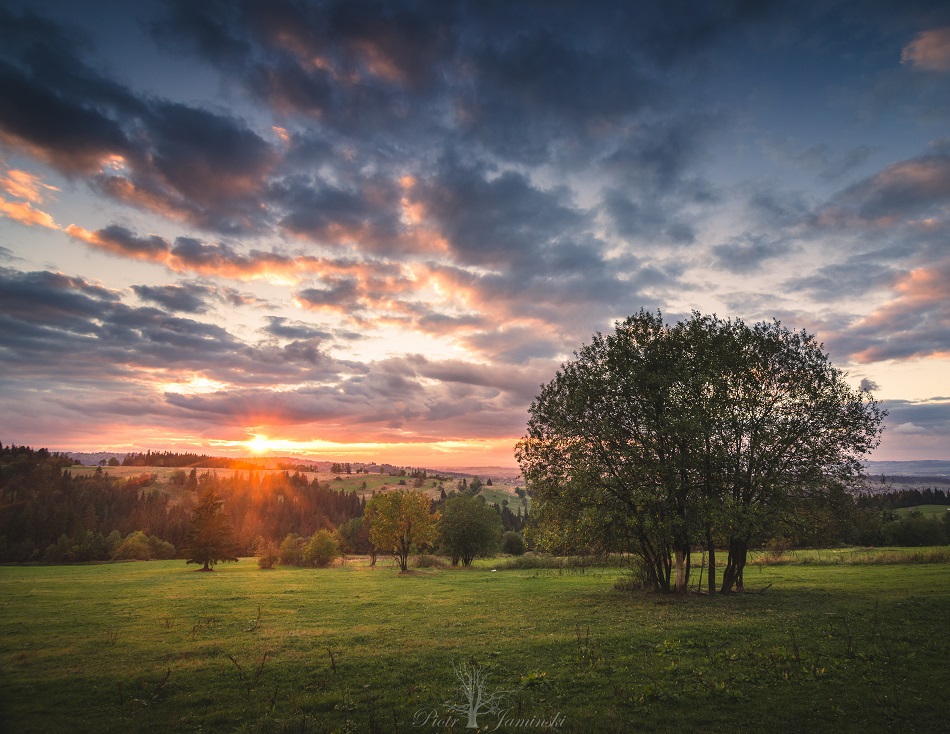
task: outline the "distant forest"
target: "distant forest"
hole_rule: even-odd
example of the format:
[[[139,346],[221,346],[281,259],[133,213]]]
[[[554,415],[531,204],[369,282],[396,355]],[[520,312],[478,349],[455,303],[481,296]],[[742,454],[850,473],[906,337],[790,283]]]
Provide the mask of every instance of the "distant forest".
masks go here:
[[[193,468],[172,473],[172,488],[157,486],[156,475],[147,471],[129,478],[113,476],[99,467],[95,473],[74,474],[75,461],[67,455],[29,447],[0,444],[0,562],[81,562],[140,556],[143,545],[151,549],[150,557],[175,557],[183,550],[199,493],[210,487],[222,498],[240,552],[250,556],[261,541],[279,541],[289,535],[309,536],[321,529],[333,530],[364,514],[366,500],[355,493],[331,489],[331,483],[312,480],[297,472],[235,471],[231,476],[217,476],[212,472],[199,473],[193,464],[211,458],[192,454],[153,453],[128,455],[132,467],[144,456],[155,460],[154,466]],[[521,530],[525,521],[505,508],[497,508],[506,529]]]

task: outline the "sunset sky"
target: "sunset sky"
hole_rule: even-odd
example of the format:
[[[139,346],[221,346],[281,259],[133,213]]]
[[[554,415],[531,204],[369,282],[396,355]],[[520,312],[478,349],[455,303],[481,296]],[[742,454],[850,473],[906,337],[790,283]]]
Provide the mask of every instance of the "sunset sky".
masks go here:
[[[671,321],[697,310],[754,321],[774,318],[817,335],[854,386],[869,386],[890,412],[877,460],[950,458],[950,6],[945,2],[452,2],[0,1],[0,441],[76,451],[170,449],[223,455],[256,452],[432,466],[510,465],[534,395],[581,343],[641,308],[658,309]]]

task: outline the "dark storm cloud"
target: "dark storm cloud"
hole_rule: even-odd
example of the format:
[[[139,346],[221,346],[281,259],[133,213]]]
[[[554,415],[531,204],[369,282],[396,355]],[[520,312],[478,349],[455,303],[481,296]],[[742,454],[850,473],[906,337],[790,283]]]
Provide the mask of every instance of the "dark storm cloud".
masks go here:
[[[456,32],[449,21],[455,12],[451,3],[334,2],[330,3],[272,2],[267,4],[214,2],[204,3],[170,2],[166,17],[152,25],[156,38],[174,47],[189,47],[276,110],[317,118],[329,127],[347,133],[385,128],[407,134],[425,134],[429,118],[409,114],[410,109],[417,112],[430,96],[430,89],[442,84],[444,62],[452,57]]]

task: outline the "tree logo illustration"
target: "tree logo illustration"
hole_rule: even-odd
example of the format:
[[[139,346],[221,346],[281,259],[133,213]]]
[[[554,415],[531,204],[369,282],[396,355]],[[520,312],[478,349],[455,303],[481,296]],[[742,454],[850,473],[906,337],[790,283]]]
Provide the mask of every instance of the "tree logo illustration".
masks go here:
[[[466,728],[478,729],[477,717],[481,715],[499,716],[511,707],[511,691],[500,689],[489,691],[488,687],[487,670],[473,661],[453,666],[458,683],[458,690],[465,702],[446,702],[445,706],[448,713],[458,716],[466,721]]]

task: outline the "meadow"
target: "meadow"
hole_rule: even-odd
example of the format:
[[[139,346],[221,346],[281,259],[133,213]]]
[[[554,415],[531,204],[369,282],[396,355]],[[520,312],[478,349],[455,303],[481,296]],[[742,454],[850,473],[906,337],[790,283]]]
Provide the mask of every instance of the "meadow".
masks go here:
[[[763,564],[746,569],[746,593],[727,597],[669,596],[614,588],[620,568],[505,570],[502,560],[479,561],[472,569],[421,569],[399,575],[387,559],[372,567],[362,558],[329,568],[260,570],[251,558],[205,574],[179,560],[74,566],[0,566],[0,727],[15,732],[390,732],[464,730],[465,722],[447,714],[443,704],[460,700],[454,667],[477,662],[486,678],[486,691],[504,693],[506,713],[479,716],[481,730],[589,732],[862,732],[946,730],[948,717],[950,574],[945,563],[857,562]]]

